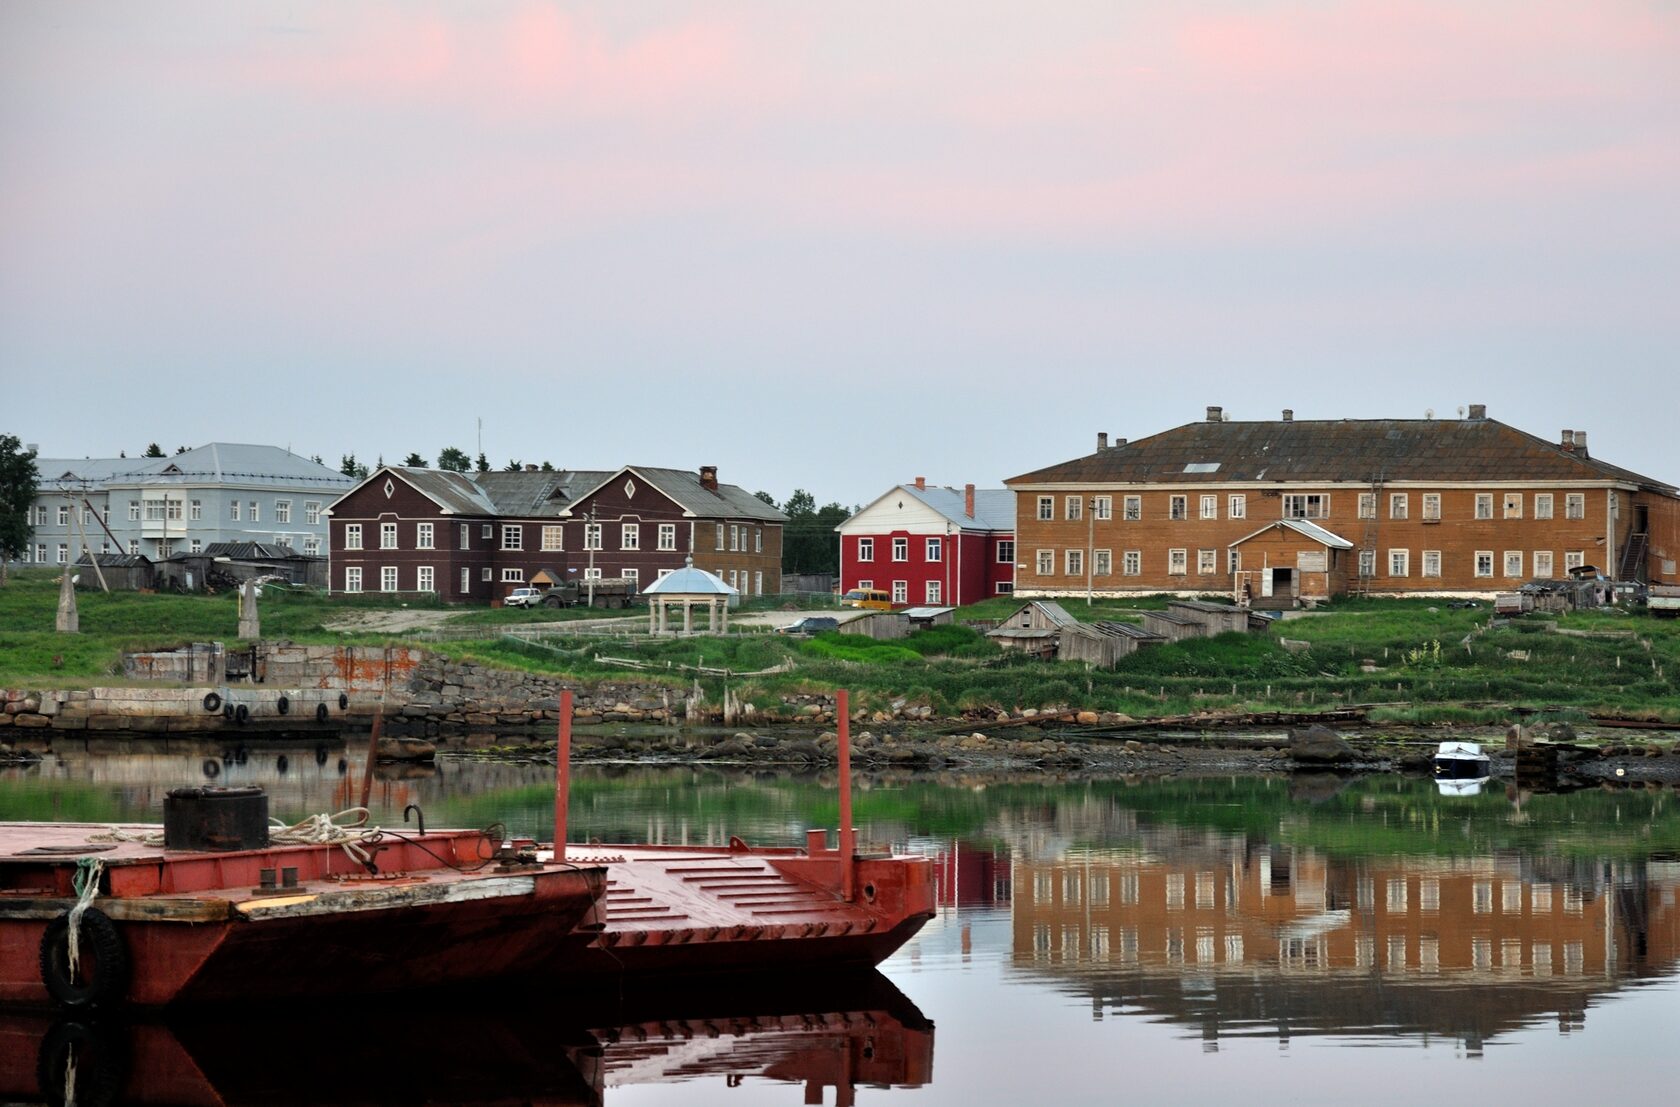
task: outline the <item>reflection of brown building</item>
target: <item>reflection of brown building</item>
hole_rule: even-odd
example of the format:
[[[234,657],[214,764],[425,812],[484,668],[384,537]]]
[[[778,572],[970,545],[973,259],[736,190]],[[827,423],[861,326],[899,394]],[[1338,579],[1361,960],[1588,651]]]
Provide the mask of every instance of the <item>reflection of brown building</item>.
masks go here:
[[[1190,858],[1109,854],[1016,865],[1013,950],[1017,960],[1102,979],[1097,993],[1231,1029],[1253,1018],[1281,1033],[1396,1028],[1480,1037],[1523,1023],[1542,1010],[1579,1011],[1587,997],[1680,960],[1680,874],[1634,862],[1605,882],[1602,873],[1540,874],[1505,861],[1404,859],[1371,863],[1330,860],[1312,851],[1263,848]],[[1196,976],[1210,993],[1199,1001],[1189,997],[1182,980]]]
[[[960,841],[953,841],[933,855],[935,869],[937,902],[942,906],[980,907],[1010,903],[1012,886],[1011,861],[1007,854],[1001,856],[990,848],[973,846]]]

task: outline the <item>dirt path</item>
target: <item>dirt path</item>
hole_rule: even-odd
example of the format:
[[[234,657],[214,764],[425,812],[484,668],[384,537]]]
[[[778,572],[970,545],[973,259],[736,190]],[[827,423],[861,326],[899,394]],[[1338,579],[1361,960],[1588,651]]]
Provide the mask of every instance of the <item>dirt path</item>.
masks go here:
[[[459,612],[430,609],[395,609],[346,611],[342,616],[324,624],[325,629],[350,633],[382,634],[434,629],[441,626]]]

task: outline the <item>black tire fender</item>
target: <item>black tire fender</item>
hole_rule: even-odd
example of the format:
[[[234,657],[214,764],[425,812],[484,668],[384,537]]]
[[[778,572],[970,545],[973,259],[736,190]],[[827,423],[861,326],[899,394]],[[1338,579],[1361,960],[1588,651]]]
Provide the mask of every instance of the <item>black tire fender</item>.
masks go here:
[[[37,1052],[36,1075],[38,1090],[46,1102],[56,1104],[72,1101],[90,1107],[103,1107],[118,1101],[128,1076],[129,1062],[122,1034],[110,1027],[77,1021],[60,1021],[54,1023],[43,1036]],[[68,1061],[75,1060],[74,1084],[67,1087]]]
[[[338,705],[341,710],[347,710],[349,705],[349,698],[346,692],[340,692],[338,699]]]
[[[222,706],[222,698],[218,692],[210,691],[203,699],[203,707],[209,712],[214,713],[220,710]]]
[[[242,703],[237,705],[234,710],[234,720],[236,724],[243,725],[248,721],[249,715],[249,711],[248,706]]]
[[[278,713],[283,716],[288,714],[289,710],[289,698],[283,694],[277,698],[276,705]]]
[[[81,980],[71,978],[68,960],[68,912],[49,921],[41,939],[39,961],[42,980],[51,998],[62,1006],[76,1009],[118,1003],[127,995],[130,964],[126,946],[114,922],[96,907],[88,907],[80,918]]]
[[[317,704],[315,715],[317,722],[322,723],[327,723],[329,716],[329,710],[325,702]]]
[[[222,707],[222,714],[225,720],[232,720],[235,713],[234,705],[230,703],[224,703]]]

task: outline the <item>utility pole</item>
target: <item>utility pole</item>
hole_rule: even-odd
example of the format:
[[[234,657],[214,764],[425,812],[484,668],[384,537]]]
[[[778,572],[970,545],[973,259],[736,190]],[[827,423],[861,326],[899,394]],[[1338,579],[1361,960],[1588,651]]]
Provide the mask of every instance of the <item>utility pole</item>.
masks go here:
[[[593,508],[585,514],[586,526],[585,538],[588,555],[588,568],[586,572],[587,606],[593,610],[593,600],[595,576],[594,564],[596,548],[599,544],[599,532],[595,530],[594,512]]]
[[[1086,553],[1087,588],[1087,607],[1092,606],[1094,586],[1094,529],[1095,513],[1097,500],[1093,497],[1087,501],[1086,510],[1088,525],[1088,541]]]

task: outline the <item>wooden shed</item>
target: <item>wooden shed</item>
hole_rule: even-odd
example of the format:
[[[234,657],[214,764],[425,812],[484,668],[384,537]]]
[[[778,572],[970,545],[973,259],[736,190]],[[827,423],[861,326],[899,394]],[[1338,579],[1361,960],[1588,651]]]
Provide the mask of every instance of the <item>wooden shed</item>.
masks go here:
[[[1170,642],[1210,636],[1207,626],[1198,618],[1170,610],[1166,611],[1141,611],[1144,629],[1150,633]]]
[[[95,572],[88,552],[84,552],[71,568],[77,576],[76,587],[85,590],[96,590],[100,588],[100,575],[111,590],[148,590],[155,587],[156,571],[152,562],[143,555],[135,554],[102,553],[97,555],[99,571]]]
[[[986,634],[1004,649],[1017,650],[1045,658],[1056,657],[1058,652],[1058,638],[1061,631],[1079,627],[1078,621],[1054,600],[1034,600],[1024,603]]]
[[[1231,605],[1189,600],[1169,601],[1168,612],[1199,621],[1204,625],[1208,636],[1229,632],[1246,633],[1249,628],[1248,609]]]

